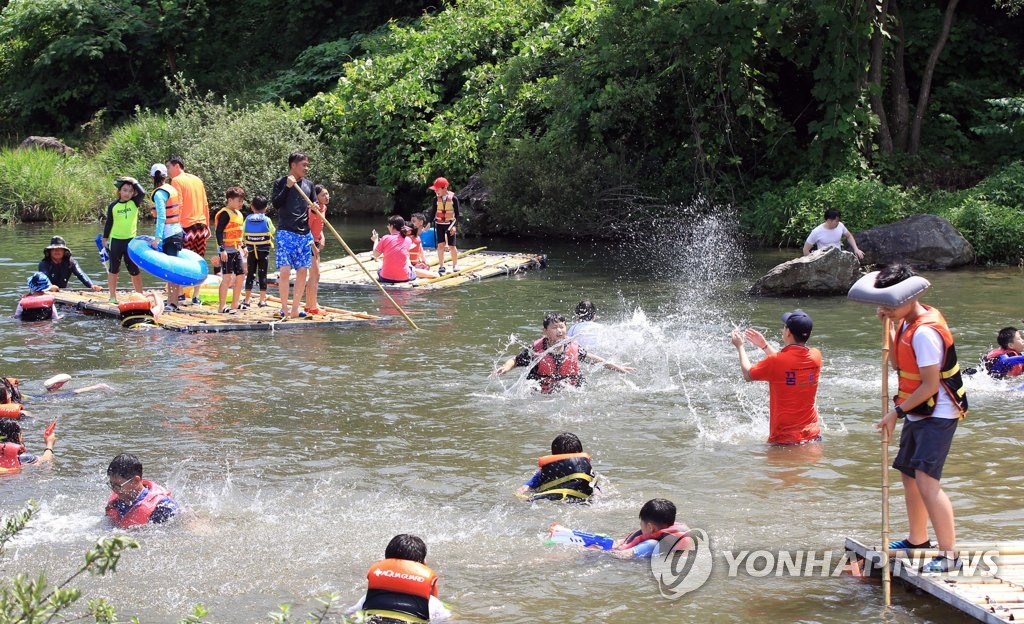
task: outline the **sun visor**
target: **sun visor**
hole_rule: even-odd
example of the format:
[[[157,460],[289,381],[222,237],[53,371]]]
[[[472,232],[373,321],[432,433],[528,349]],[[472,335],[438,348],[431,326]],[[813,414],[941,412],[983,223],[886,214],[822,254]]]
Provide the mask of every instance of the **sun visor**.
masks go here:
[[[880,272],[876,271],[867,274],[862,277],[852,286],[847,295],[849,299],[859,302],[873,305],[894,308],[914,300],[924,293],[931,285],[928,280],[920,276],[913,276],[901,282],[888,287],[882,288],[875,287],[875,280]]]

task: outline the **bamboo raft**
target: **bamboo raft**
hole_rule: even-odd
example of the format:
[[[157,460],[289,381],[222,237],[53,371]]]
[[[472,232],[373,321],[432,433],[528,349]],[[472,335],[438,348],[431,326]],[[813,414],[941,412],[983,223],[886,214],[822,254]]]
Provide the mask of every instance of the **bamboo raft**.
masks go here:
[[[394,284],[383,284],[387,289],[404,290],[433,290],[450,288],[495,277],[516,274],[546,266],[546,255],[488,251],[483,247],[459,252],[460,271],[449,272],[436,278],[427,279],[421,278],[414,281]],[[346,289],[377,288],[350,255],[345,257],[321,263],[320,287],[328,289]],[[380,260],[372,258],[372,252],[357,253],[359,259],[373,276],[381,266]],[[426,251],[432,271],[437,264],[436,255],[430,250]],[[279,276],[275,273],[267,278],[270,282],[276,284]]]
[[[1024,541],[992,543],[957,543],[964,566],[961,571],[939,575],[923,575],[917,570],[938,553],[933,550],[913,550],[908,558],[907,551],[893,550],[889,552],[892,577],[935,597],[978,621],[992,624],[1024,621]],[[845,549],[864,562],[866,576],[871,571],[881,571],[882,553],[852,538],[846,538]]]
[[[321,306],[326,313],[291,319],[283,319],[276,315],[281,307],[279,298],[269,297],[270,305],[262,308],[256,306],[254,296],[254,305],[247,310],[238,310],[232,314],[218,313],[216,304],[183,305],[178,312],[163,312],[156,321],[157,326],[169,330],[187,333],[299,329],[304,328],[344,327],[377,322],[391,322],[385,318],[365,313]],[[74,309],[79,312],[103,315],[120,319],[120,312],[117,306],[108,302],[108,293],[82,290],[63,290],[54,293],[55,303]],[[133,291],[119,291],[119,295],[127,296]]]

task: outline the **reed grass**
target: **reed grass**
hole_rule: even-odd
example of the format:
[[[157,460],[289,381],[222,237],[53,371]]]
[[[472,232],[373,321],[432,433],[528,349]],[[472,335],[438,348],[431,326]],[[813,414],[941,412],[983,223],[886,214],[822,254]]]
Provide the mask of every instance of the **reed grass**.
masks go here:
[[[31,221],[69,222],[93,220],[99,218],[105,205],[114,195],[111,181],[95,161],[83,156],[67,156],[50,150],[4,149],[0,151],[0,223]]]

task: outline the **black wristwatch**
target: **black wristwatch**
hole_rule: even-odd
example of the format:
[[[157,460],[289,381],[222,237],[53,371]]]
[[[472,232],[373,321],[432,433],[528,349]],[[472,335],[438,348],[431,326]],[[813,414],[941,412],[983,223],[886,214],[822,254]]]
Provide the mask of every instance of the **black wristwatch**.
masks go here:
[[[901,406],[897,405],[893,408],[899,419],[903,419],[906,415],[905,411],[903,410]]]

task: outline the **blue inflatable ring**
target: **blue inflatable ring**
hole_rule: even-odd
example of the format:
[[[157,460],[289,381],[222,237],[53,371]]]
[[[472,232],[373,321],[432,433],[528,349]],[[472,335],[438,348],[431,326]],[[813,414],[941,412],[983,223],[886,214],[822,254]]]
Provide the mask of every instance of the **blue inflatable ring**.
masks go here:
[[[157,277],[181,286],[194,286],[203,283],[208,275],[208,265],[204,258],[189,250],[184,249],[178,252],[178,256],[169,256],[158,250],[151,247],[152,241],[157,240],[150,236],[137,236],[128,243],[128,255],[141,269]]]

